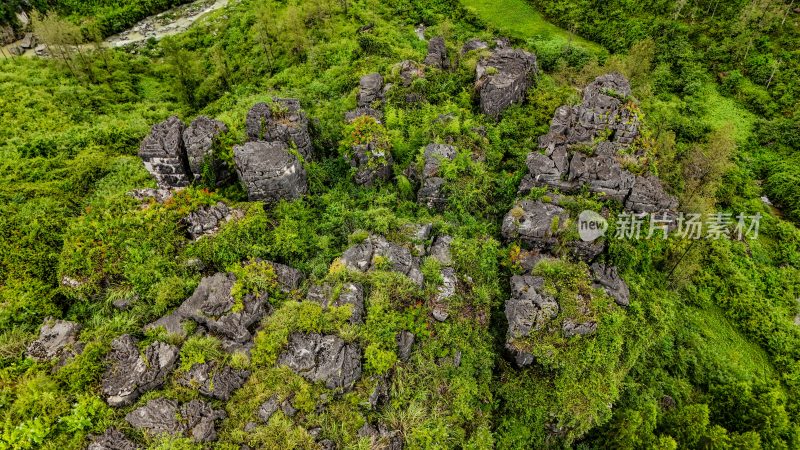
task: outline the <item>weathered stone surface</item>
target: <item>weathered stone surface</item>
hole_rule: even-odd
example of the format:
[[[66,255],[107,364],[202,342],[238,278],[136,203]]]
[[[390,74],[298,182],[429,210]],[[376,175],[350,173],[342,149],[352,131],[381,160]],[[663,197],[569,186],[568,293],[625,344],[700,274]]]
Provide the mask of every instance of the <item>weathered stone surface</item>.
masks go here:
[[[143,430],[152,435],[167,434],[174,435],[182,432],[184,428],[180,422],[178,417],[179,409],[179,405],[177,401],[163,398],[159,398],[148,401],[145,405],[130,412],[126,417],[126,421],[135,428]]]
[[[359,107],[355,109],[345,113],[345,119],[348,123],[352,123],[356,118],[363,116],[368,116],[374,118],[379,124],[383,119],[383,114],[381,111],[374,109],[370,107]]]
[[[511,298],[505,303],[505,312],[508,323],[508,328],[506,342],[506,348],[513,356],[519,367],[532,364],[534,359],[532,355],[517,347],[514,342],[516,339],[528,337],[531,332],[541,330],[551,321],[556,318],[559,312],[559,305],[554,298],[544,293],[543,288],[544,278],[527,275],[522,276],[516,275],[511,278]]]
[[[302,283],[305,279],[305,275],[300,271],[292,267],[283,264],[272,262],[268,262],[272,266],[276,276],[276,280],[280,289],[284,292],[288,293],[299,288]]]
[[[374,142],[354,146],[347,159],[349,164],[356,169],[354,180],[357,184],[371,186],[380,181],[385,181],[391,179],[392,175],[393,158],[391,152]]]
[[[259,407],[258,414],[259,419],[264,423],[268,423],[273,414],[280,408],[280,404],[276,395],[274,395],[271,397]]]
[[[269,142],[278,141],[283,142],[289,149],[293,143],[302,157],[309,160],[313,155],[313,149],[311,137],[309,131],[309,121],[301,108],[299,100],[274,98],[272,105],[261,103],[255,104],[248,113],[246,123],[248,138],[252,141],[265,141]]]
[[[619,276],[617,268],[613,266],[609,266],[599,263],[595,263],[591,265],[591,271],[594,282],[594,286],[598,288],[601,287],[613,298],[618,305],[628,307],[630,302],[630,292],[628,287],[624,280]]]
[[[113,340],[111,346],[111,352],[106,356],[109,366],[102,379],[102,392],[109,405],[114,407],[130,405],[143,393],[163,385],[167,376],[174,368],[178,359],[179,351],[177,347],[161,342],[154,342],[147,347],[142,355],[139,351],[136,339],[128,335],[123,335]]]
[[[429,256],[435,259],[443,266],[451,266],[453,262],[450,248],[453,241],[452,237],[448,235],[443,235],[437,237],[429,248],[428,253]]]
[[[293,200],[302,197],[307,191],[307,177],[306,172],[299,160],[281,140],[271,142],[249,142],[243,145],[234,147],[234,157],[239,177],[243,182],[248,193],[248,197],[251,201],[258,200],[268,203],[274,203],[282,199]]]
[[[422,183],[417,195],[417,200],[420,205],[423,205],[433,210],[442,211],[446,208],[448,202],[446,194],[443,191],[446,181],[442,178],[438,177],[431,177],[425,179]]]
[[[420,258],[413,255],[408,248],[388,241],[381,236],[371,235],[361,243],[346,250],[341,257],[341,262],[349,269],[364,272],[371,270],[375,256],[385,258],[391,264],[392,270],[403,274],[407,276],[418,285],[422,286],[424,280],[420,268]]]
[[[399,76],[402,85],[406,87],[410,86],[416,79],[425,77],[424,66],[410,60],[404,60],[397,65],[395,69]]]
[[[415,340],[414,334],[408,331],[404,330],[399,332],[396,336],[396,340],[398,345],[398,358],[402,361],[406,362],[410,358],[413,347]]]
[[[508,240],[520,239],[522,243],[531,248],[544,249],[549,249],[558,242],[557,234],[564,229],[566,221],[569,217],[567,211],[560,207],[555,205],[539,201],[523,200],[505,216],[502,225],[502,236]]]
[[[83,344],[78,341],[78,337],[81,327],[78,323],[60,320],[46,319],[40,329],[39,338],[31,343],[27,348],[27,355],[32,358],[38,361],[44,361],[51,360],[55,358],[59,359],[59,365],[63,365],[67,359],[71,358],[80,353],[83,348]]]
[[[407,224],[403,226],[404,235],[410,239],[413,245],[414,255],[419,256],[424,255],[426,251],[425,245],[426,245],[432,230],[432,223],[426,223],[424,224]]]
[[[212,276],[203,278],[193,294],[179,307],[177,312],[183,317],[191,319],[207,328],[211,332],[233,341],[243,343],[251,340],[253,336],[250,330],[259,320],[271,312],[271,307],[268,302],[268,296],[264,294],[257,296],[250,294],[245,295],[242,302],[243,306],[240,310],[234,311],[235,300],[230,292],[236,280],[233,274],[218,273]]]
[[[583,322],[579,323],[574,321],[570,319],[565,319],[562,325],[562,329],[565,337],[571,337],[579,335],[587,335],[595,333],[597,327],[597,323],[593,321]]]
[[[227,401],[235,390],[241,387],[250,376],[250,372],[246,370],[239,370],[226,366],[219,367],[218,363],[212,362],[207,363],[196,364],[187,372],[182,375],[178,380],[179,384],[192,388],[196,388],[201,394],[222,400]]]
[[[527,275],[514,275],[511,280],[511,298],[505,303],[505,311],[508,322],[508,335],[512,338],[526,337],[533,331],[537,331],[545,327],[547,323],[556,318],[559,311],[559,306],[556,300],[544,292],[543,288],[544,278]]]
[[[124,434],[113,428],[109,428],[101,435],[94,438],[87,448],[87,450],[135,450],[139,448],[136,444],[127,438]]]
[[[476,70],[476,88],[479,95],[481,112],[489,116],[498,118],[504,109],[512,104],[524,101],[527,90],[533,85],[538,69],[535,55],[519,49],[499,48],[492,55],[479,61]]]
[[[142,141],[139,151],[139,155],[148,171],[152,174],[161,188],[186,187],[192,179],[186,155],[183,139],[184,124],[174,115],[163,122],[153,126],[149,135]]]
[[[441,164],[443,160],[448,160],[452,161],[457,155],[457,150],[452,145],[438,144],[428,144],[424,151],[424,164],[422,178],[426,178],[440,175]]]
[[[278,364],[286,366],[310,381],[315,382],[322,382],[330,389],[350,390],[361,375],[361,349],[355,344],[346,344],[339,336],[329,335],[293,333],[289,338],[288,348],[278,357]]]
[[[591,262],[601,254],[602,254],[606,247],[604,239],[598,239],[588,242],[578,239],[579,240],[572,241],[566,244],[566,246],[575,258],[587,262]]]
[[[450,66],[450,60],[447,55],[447,51],[444,38],[440,36],[431,39],[428,43],[428,53],[423,63],[428,66],[440,69],[448,69]]]
[[[219,135],[228,131],[227,126],[221,121],[208,118],[204,116],[200,116],[193,121],[183,132],[183,140],[186,151],[190,173],[193,179],[198,179],[201,175],[204,162],[211,165],[214,169],[218,168],[218,162],[212,160],[212,154],[214,142]]]
[[[370,448],[386,450],[403,450],[403,441],[402,434],[397,430],[391,430],[383,424],[379,424],[376,426],[366,423],[357,433],[358,438],[370,438]]]
[[[383,100],[383,77],[378,73],[372,73],[362,76],[359,83],[359,88],[360,86],[357,102],[357,106],[362,107],[366,107],[372,105],[373,102],[377,100]]]
[[[488,44],[486,42],[479,39],[470,39],[462,46],[461,53],[462,55],[467,53],[471,51],[486,49],[488,48]]]
[[[188,233],[192,239],[196,240],[203,236],[216,233],[223,224],[229,221],[242,218],[244,214],[241,210],[229,208],[224,202],[219,202],[215,205],[211,206],[205,206],[189,214],[183,221]]]
[[[438,288],[436,296],[433,300],[432,309],[432,316],[438,321],[445,321],[449,316],[449,303],[448,301],[456,292],[458,281],[457,275],[455,271],[452,267],[446,267],[441,270],[442,283]]]
[[[192,438],[196,442],[210,442],[216,440],[215,420],[226,418],[225,412],[221,410],[216,410],[210,405],[200,400],[193,400],[180,406],[177,401],[161,398],[151,400],[145,405],[130,412],[126,417],[126,421],[134,427],[152,435],[167,434],[175,436],[182,435]]]
[[[389,392],[390,383],[387,376],[378,376],[374,388],[368,399],[369,404],[371,409],[376,409],[388,403],[390,397]]]
[[[625,201],[625,208],[633,211],[639,213],[645,212],[650,213],[667,211],[676,209],[678,205],[677,199],[667,194],[658,178],[651,175],[645,176],[636,176],[635,181],[629,195]]]
[[[340,307],[346,305],[351,305],[352,313],[349,322],[355,324],[362,323],[365,315],[364,302],[364,291],[362,285],[357,283],[344,283],[336,296],[332,286],[329,284],[316,284],[311,287],[307,295],[307,299],[320,304],[323,308],[334,307]]]
[[[215,421],[226,417],[225,410],[215,410],[211,405],[200,400],[193,400],[181,406],[181,413],[185,426],[187,435],[197,442],[211,442],[217,440]]]

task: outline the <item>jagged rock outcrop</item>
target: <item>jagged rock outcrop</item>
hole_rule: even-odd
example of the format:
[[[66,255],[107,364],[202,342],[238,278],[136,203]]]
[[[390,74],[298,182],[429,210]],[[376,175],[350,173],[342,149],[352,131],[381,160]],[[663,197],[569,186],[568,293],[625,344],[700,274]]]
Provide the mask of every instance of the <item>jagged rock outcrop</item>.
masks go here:
[[[510,105],[524,101],[528,89],[534,84],[538,69],[535,55],[520,49],[501,48],[495,50],[490,56],[479,61],[476,70],[476,89],[478,93],[481,112],[496,119]]]
[[[161,342],[154,342],[147,347],[142,354],[138,349],[137,340],[129,335],[122,335],[114,340],[111,345],[112,349],[107,358],[109,366],[102,379],[102,392],[109,405],[116,407],[130,405],[143,393],[163,385],[167,376],[174,369],[178,359],[179,351],[177,347]]]
[[[404,330],[399,332],[396,336],[396,340],[398,345],[398,357],[400,360],[405,362],[409,360],[413,347],[415,340],[415,335],[408,331]]]
[[[350,322],[354,324],[362,323],[365,315],[364,302],[364,291],[362,285],[357,283],[344,283],[338,292],[334,292],[334,287],[329,284],[316,284],[310,287],[306,299],[316,302],[325,308],[332,307],[338,307],[346,305],[351,305],[352,311]]]
[[[87,450],[137,450],[139,447],[133,442],[127,438],[124,434],[113,428],[108,428],[103,434],[92,439],[91,443],[88,445]]]
[[[302,197],[307,191],[307,177],[306,172],[299,160],[281,140],[270,142],[249,142],[243,145],[234,147],[234,157],[239,177],[243,182],[248,193],[249,200],[254,201],[259,200],[268,203],[274,203],[282,199],[293,200]]]
[[[209,164],[211,168],[217,175],[221,175],[222,168],[219,162],[213,160],[213,149],[214,143],[219,135],[228,132],[228,128],[223,122],[203,116],[199,116],[183,131],[183,140],[188,162],[189,170],[193,180],[200,178],[204,163]]]
[[[628,287],[624,280],[619,275],[616,267],[598,263],[591,264],[591,271],[594,283],[594,287],[598,288],[602,287],[615,301],[618,305],[626,307],[630,305],[630,292]]]
[[[580,336],[592,334],[596,331],[597,325],[596,321],[580,322],[576,322],[570,319],[565,319],[562,325],[562,330],[565,337],[572,337],[582,335]]]
[[[273,262],[267,262],[272,266],[275,273],[279,289],[284,292],[288,293],[299,288],[302,283],[305,279],[305,275],[299,270],[284,264]],[[256,259],[256,262],[261,262],[261,259]]]
[[[396,68],[402,85],[406,87],[410,86],[413,82],[415,80],[419,78],[424,78],[425,74],[424,67],[414,61],[408,60],[404,60],[397,65]]]
[[[436,237],[428,250],[428,255],[438,261],[443,266],[450,266],[453,264],[451,252],[450,248],[453,241],[452,237],[448,235],[442,235]]]
[[[69,359],[82,352],[83,344],[78,341],[78,337],[81,327],[78,323],[60,320],[46,319],[41,327],[38,339],[32,342],[27,348],[27,355],[32,358],[38,361],[45,361],[54,359],[58,359],[58,366],[62,365]]]
[[[248,137],[251,141],[265,141],[269,142],[278,141],[283,142],[289,149],[293,144],[301,156],[306,159],[310,159],[313,155],[313,149],[311,137],[309,131],[309,121],[301,108],[299,100],[293,99],[282,99],[276,98],[271,105],[264,103],[255,104],[248,113],[246,121],[246,126]]]
[[[258,412],[258,416],[261,421],[265,423],[268,423],[273,414],[280,408],[280,404],[278,399],[276,395],[274,395],[267,400],[267,401],[260,405]]]
[[[447,51],[444,38],[440,36],[431,39],[428,43],[428,52],[426,57],[423,62],[427,66],[439,69],[448,69],[450,66],[450,61],[447,55]]]
[[[354,180],[357,184],[371,186],[380,181],[385,181],[391,179],[392,175],[393,158],[390,150],[374,141],[354,146],[347,158],[349,164],[356,169]]]
[[[441,270],[442,283],[438,288],[437,293],[432,304],[432,315],[436,320],[441,322],[446,320],[449,316],[448,300],[455,295],[458,283],[458,279],[455,270],[451,267],[446,267]]]
[[[485,41],[478,39],[470,39],[462,46],[461,53],[462,55],[467,53],[471,51],[486,49],[488,49],[488,45]]]
[[[624,204],[627,209],[637,212],[651,212],[671,210],[678,206],[676,200],[667,194],[656,177],[648,176],[637,176],[624,169],[618,160],[618,147],[631,144],[638,135],[639,120],[635,112],[626,106],[630,91],[628,81],[619,74],[609,74],[596,78],[584,91],[583,104],[576,106],[562,106],[556,110],[549,133],[539,138],[539,147],[544,151],[530,153],[526,162],[530,173],[521,182],[520,193],[526,193],[533,187],[542,186],[559,189],[564,192],[573,193],[585,186],[590,192],[599,193]],[[588,146],[601,136],[605,138],[589,154],[575,150],[575,146]]]
[[[251,329],[262,318],[272,312],[266,292],[260,295],[245,294],[242,300],[241,308],[234,308],[236,301],[231,293],[236,277],[232,274],[224,273],[218,273],[209,277],[204,277],[192,295],[179,307],[171,314],[162,318],[151,324],[146,328],[155,328],[163,326],[168,332],[182,336],[186,334],[181,323],[189,319],[203,326],[210,332],[226,340],[242,344],[252,340],[253,336]]]
[[[178,383],[191,388],[196,388],[201,394],[221,400],[227,401],[235,390],[241,387],[250,376],[250,372],[246,370],[238,370],[226,365],[221,367],[215,362],[209,362],[210,363],[195,364],[188,371],[178,378]]]
[[[380,123],[383,119],[383,114],[381,111],[374,109],[370,107],[359,107],[355,109],[345,113],[345,119],[347,123],[351,123],[359,117],[364,116],[368,116],[373,118],[376,122]]]
[[[373,268],[375,257],[385,258],[391,266],[391,270],[398,272],[407,276],[417,285],[422,286],[424,280],[420,268],[420,258],[413,255],[408,248],[388,241],[381,236],[371,235],[361,243],[347,249],[341,257],[341,261],[348,269],[366,272]]]
[[[372,73],[362,76],[359,83],[359,92],[357,100],[357,106],[362,107],[368,107],[378,100],[383,100],[383,91],[384,87],[383,82],[383,77],[378,73]]]
[[[457,155],[457,151],[453,146],[441,144],[430,144],[425,148],[424,155],[424,163],[422,174],[420,174],[421,186],[418,192],[418,203],[432,209],[440,211],[446,207],[447,203],[447,199],[443,192],[445,182],[444,178],[440,177],[440,168],[443,160],[453,160]]]
[[[646,176],[636,176],[631,191],[624,203],[626,209],[639,213],[644,213],[667,212],[675,210],[678,206],[678,202],[676,198],[666,194],[661,181],[656,177],[651,174]]]
[[[533,356],[513,345],[515,340],[529,336],[531,332],[538,331],[546,327],[548,323],[556,318],[559,312],[559,305],[555,299],[543,291],[544,278],[527,275],[514,275],[511,280],[511,298],[505,303],[505,312],[508,324],[506,347],[512,354],[519,366],[530,365],[533,361]]]
[[[370,438],[370,448],[388,450],[403,450],[403,442],[402,434],[397,430],[391,430],[384,425],[380,423],[376,426],[367,423],[356,433],[359,438]]]
[[[518,239],[528,247],[543,250],[548,250],[558,243],[558,233],[564,230],[569,214],[564,208],[550,203],[544,203],[540,201],[522,200],[504,217],[501,232],[504,238],[509,240]]]
[[[184,146],[183,137],[184,123],[174,115],[163,122],[153,126],[149,135],[142,141],[139,151],[139,155],[148,171],[152,174],[161,188],[187,187],[192,178]]]
[[[196,240],[203,236],[216,233],[223,224],[229,221],[242,218],[244,214],[241,210],[230,208],[224,202],[219,202],[212,206],[205,206],[189,214],[183,221],[188,233],[192,239]]]
[[[331,335],[293,333],[289,338],[288,348],[278,357],[278,364],[286,366],[311,382],[323,382],[328,389],[340,389],[346,391],[350,390],[361,375],[361,350],[357,344],[348,344],[337,336]]]
[[[167,434],[175,436],[181,435],[192,438],[196,442],[211,442],[217,439],[215,421],[226,417],[226,413],[222,410],[216,410],[210,405],[200,400],[193,400],[180,406],[178,401],[161,398],[151,400],[143,406],[132,411],[126,416],[126,420],[134,427],[152,435]]]

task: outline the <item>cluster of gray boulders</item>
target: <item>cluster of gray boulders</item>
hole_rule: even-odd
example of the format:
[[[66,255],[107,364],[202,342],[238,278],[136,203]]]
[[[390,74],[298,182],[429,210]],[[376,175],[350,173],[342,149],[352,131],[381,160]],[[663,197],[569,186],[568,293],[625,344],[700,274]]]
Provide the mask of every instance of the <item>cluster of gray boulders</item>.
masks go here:
[[[248,199],[273,203],[282,199],[292,200],[300,197],[307,192],[306,172],[299,158],[291,149],[296,149],[300,157],[307,159],[312,157],[313,150],[309,130],[309,120],[302,111],[298,100],[275,98],[271,104],[263,103],[256,104],[248,113],[246,123],[248,142],[233,148],[236,171],[248,194]],[[172,117],[152,127],[151,132],[140,145],[139,154],[146,168],[155,178],[161,189],[183,188],[200,178],[205,167],[212,171],[215,180],[222,182],[230,178],[229,169],[213,153],[214,145],[220,135],[228,131],[227,126],[220,121],[200,116],[187,127],[176,117]]]
[[[636,113],[627,106],[630,96],[630,87],[627,80],[620,74],[614,73],[598,77],[585,89],[582,104],[577,106],[563,106],[557,109],[548,133],[539,138],[539,148],[543,151],[534,151],[528,155],[527,164],[529,171],[521,183],[520,193],[524,194],[534,187],[546,187],[573,194],[585,187],[591,192],[602,194],[623,204],[626,209],[636,212],[662,212],[677,209],[677,200],[666,193],[660,181],[652,175],[635,175],[624,168],[618,159],[618,149],[632,143],[639,134],[638,128],[639,122]],[[589,154],[573,149],[579,146],[590,146],[595,140],[605,137]]]
[[[659,180],[653,176],[635,175],[624,169],[618,159],[619,147],[630,145],[638,135],[638,116],[627,104],[630,100],[630,87],[627,80],[618,73],[600,76],[586,88],[581,106],[561,106],[556,112],[549,132],[538,140],[541,151],[530,153],[526,162],[530,173],[521,182],[520,193],[525,195],[534,187],[545,187],[567,193],[575,193],[584,188],[619,202],[629,211],[671,214],[677,206],[677,200],[666,193]],[[630,304],[628,287],[615,268],[597,260],[606,248],[605,239],[565,241],[564,236],[570,217],[569,213],[561,204],[563,196],[551,193],[539,200],[522,200],[503,218],[502,235],[509,241],[518,241],[523,247],[520,257],[523,274],[511,277],[511,297],[506,303],[506,316],[508,323],[506,346],[519,366],[531,365],[535,358],[516,343],[538,332],[554,332],[552,325],[561,312],[559,302],[544,289],[545,279],[528,274],[540,260],[565,252],[575,259],[590,264],[589,276],[594,287],[602,289],[622,308]],[[561,331],[565,337],[593,334],[597,328],[596,321],[581,321],[566,316],[561,322]]]

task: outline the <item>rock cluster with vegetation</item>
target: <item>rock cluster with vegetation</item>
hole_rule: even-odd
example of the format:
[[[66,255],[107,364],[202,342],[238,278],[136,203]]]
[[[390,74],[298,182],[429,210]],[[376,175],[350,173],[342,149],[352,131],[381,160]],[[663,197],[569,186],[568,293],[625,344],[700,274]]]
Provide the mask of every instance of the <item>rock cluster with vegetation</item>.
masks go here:
[[[528,448],[788,449],[800,447],[800,261],[797,82],[800,15],[789,2],[722,3],[648,2],[631,8],[556,0],[236,1],[200,20],[186,32],[124,49],[88,43],[180,2],[135,0],[127,2],[8,2],[0,7],[0,33],[20,37],[22,11],[32,14],[34,38],[51,56],[0,58],[0,445],[0,449],[315,449]],[[722,239],[648,236],[618,240],[621,215],[644,213],[676,221],[680,214],[726,215],[733,221]],[[609,222],[605,236],[587,243],[578,236],[578,216],[587,209]],[[732,230],[737,214],[761,215],[759,235],[739,238]],[[544,23],[532,5],[565,28]]]

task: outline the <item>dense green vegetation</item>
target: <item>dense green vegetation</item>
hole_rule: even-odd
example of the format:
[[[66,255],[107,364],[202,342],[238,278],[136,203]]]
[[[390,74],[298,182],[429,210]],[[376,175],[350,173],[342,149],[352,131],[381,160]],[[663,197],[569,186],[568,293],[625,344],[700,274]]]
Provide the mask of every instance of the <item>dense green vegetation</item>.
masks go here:
[[[363,282],[369,293],[365,325],[350,325],[346,308],[323,309],[302,299],[303,292],[272,295],[275,310],[263,323],[250,358],[226,355],[215,338],[188,337],[182,344],[180,373],[196,362],[220,361],[252,371],[251,379],[224,406],[229,416],[219,426],[219,448],[315,448],[307,429],[319,425],[343,448],[370,448],[356,433],[366,420],[384,422],[401,431],[407,448],[800,448],[800,328],[793,323],[800,295],[800,204],[796,14],[782,23],[783,2],[686,4],[682,9],[670,2],[605,5],[537,0],[531,4],[585,42],[544,22],[523,0],[503,0],[504,12],[478,1],[298,1],[244,0],[213,14],[182,35],[151,43],[134,54],[101,48],[60,58],[0,60],[0,358],[0,448],[85,448],[89,437],[113,425],[152,448],[200,448],[187,440],[141,436],[124,422],[125,413],[156,395],[186,401],[200,394],[172,382],[125,408],[109,408],[100,395],[99,382],[111,340],[125,332],[142,337],[142,346],[164,336],[141,328],[180,304],[207,273],[236,272],[244,285],[273,287],[269,272],[246,265],[254,257],[293,265],[315,280]],[[630,79],[644,122],[646,156],[687,210],[763,213],[759,240],[746,241],[611,241],[608,259],[619,267],[632,292],[631,308],[609,310],[606,295],[595,296],[588,314],[600,320],[597,336],[566,343],[561,336],[539,336],[530,343],[541,364],[518,370],[503,355],[504,307],[519,248],[500,239],[500,219],[512,208],[527,156],[548,128],[555,107],[579,102],[579,90],[597,75],[618,70]],[[306,163],[310,191],[305,198],[268,208],[248,201],[239,185],[194,185],[166,203],[142,205],[125,193],[155,185],[135,154],[150,126],[174,114],[189,121],[201,113],[224,121],[231,130],[224,143],[224,160],[231,161],[232,145],[245,140],[244,119],[249,107],[272,96],[297,97],[314,123],[315,159]],[[393,65],[405,59],[422,61],[427,45],[413,34],[418,23],[428,24],[428,36],[443,35],[453,56],[469,38],[510,35],[513,44],[536,52],[543,70],[525,105],[510,107],[498,122],[477,113],[472,90],[477,54],[456,57],[453,70],[434,71],[404,88]],[[437,232],[452,234],[455,269],[473,282],[455,297],[451,318],[443,324],[430,319],[427,303],[438,287],[438,262],[424,260],[425,286],[420,289],[398,274],[381,270],[355,276],[334,262],[344,249],[373,233],[408,242],[407,224],[432,223]],[[351,393],[328,399],[323,388],[274,363],[292,331],[333,332],[364,347],[364,378]],[[421,149],[430,142],[452,142],[460,154],[442,167],[448,183],[449,205],[441,215],[419,206],[404,169],[421,161]],[[378,135],[395,160],[395,181],[370,188],[354,185],[341,154],[351,146],[354,129]],[[24,350],[48,315],[81,322],[84,352],[61,369],[25,357]],[[366,119],[347,126],[343,114],[354,107],[359,76],[377,70],[393,83],[382,126]],[[178,225],[188,212],[223,199],[245,211],[245,217],[194,243]],[[560,260],[535,268],[567,305],[577,292],[589,292],[583,264]],[[129,9],[138,17],[169,5],[130,0],[123,5],[81,2],[51,6],[86,25]],[[272,395],[293,392],[303,427],[282,414],[251,432],[243,431],[259,405]],[[390,403],[379,412],[363,407],[379,375],[394,371]],[[419,344],[409,363],[398,363],[394,335],[399,330],[412,330]],[[567,208],[573,213],[602,203],[586,192]],[[111,303],[134,295],[138,300],[129,311],[118,311]],[[758,200],[765,192],[782,209],[782,217]],[[64,275],[82,282],[77,289],[62,285]],[[126,14],[103,34],[129,24]],[[426,100],[408,105],[407,93]],[[770,17],[752,17],[755,6]],[[736,25],[740,35],[722,35]]]
[[[20,10],[44,12],[55,12],[69,17],[75,22],[82,26],[83,33],[87,39],[93,39],[108,36],[124,30],[146,17],[188,2],[188,0],[143,0],[137,1],[107,0],[92,0],[88,1],[76,0],[9,0],[0,5],[0,26],[7,25],[17,28],[21,25],[17,19],[16,15]]]

